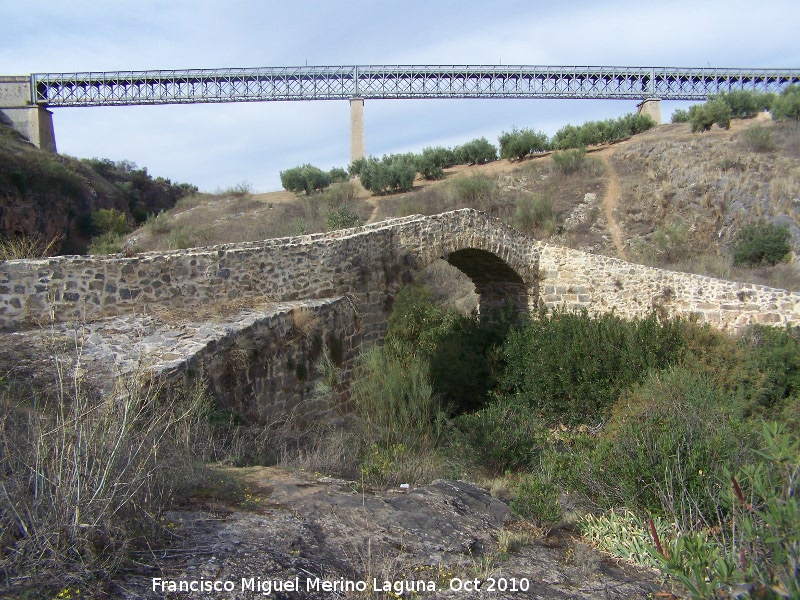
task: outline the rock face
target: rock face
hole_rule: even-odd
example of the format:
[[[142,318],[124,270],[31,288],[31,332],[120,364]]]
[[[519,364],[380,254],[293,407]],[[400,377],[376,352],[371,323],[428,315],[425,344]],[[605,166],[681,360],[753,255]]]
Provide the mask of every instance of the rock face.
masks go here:
[[[175,511],[170,517],[190,554],[173,547],[172,558],[159,565],[164,592],[151,578],[131,579],[121,584],[128,598],[162,598],[171,583],[205,580],[230,583],[234,588],[223,593],[199,592],[175,595],[182,598],[222,598],[239,599],[264,597],[265,586],[273,586],[270,597],[298,599],[427,597],[432,598],[641,598],[659,590],[657,574],[614,563],[563,533],[531,542],[510,553],[497,550],[500,533],[520,526],[508,506],[471,482],[439,480],[418,489],[377,492],[357,491],[357,483],[270,468],[241,469],[237,476],[243,483],[243,500],[235,507],[231,501],[205,498],[202,510]],[[344,588],[349,585],[364,587],[363,591]]]

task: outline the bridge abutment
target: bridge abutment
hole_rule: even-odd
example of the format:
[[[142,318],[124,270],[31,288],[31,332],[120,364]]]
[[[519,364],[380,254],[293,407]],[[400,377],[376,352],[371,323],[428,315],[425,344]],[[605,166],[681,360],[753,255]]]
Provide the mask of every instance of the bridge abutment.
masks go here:
[[[365,144],[364,121],[363,115],[364,107],[364,99],[355,97],[350,99],[350,162],[353,163],[358,159],[366,157]]]
[[[30,78],[26,76],[1,76],[0,81],[0,121],[10,126],[25,137],[33,144],[41,149],[53,152],[57,151],[51,112],[45,108],[30,102]]]
[[[661,102],[660,98],[648,98],[637,104],[638,113],[650,116],[655,122],[658,125],[662,124],[661,111],[660,102]]]

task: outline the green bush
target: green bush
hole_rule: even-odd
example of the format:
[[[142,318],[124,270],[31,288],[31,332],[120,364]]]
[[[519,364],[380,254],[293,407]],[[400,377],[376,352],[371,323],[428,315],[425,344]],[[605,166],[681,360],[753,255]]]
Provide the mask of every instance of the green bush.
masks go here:
[[[441,435],[445,414],[434,392],[429,379],[427,366],[422,359],[408,354],[401,360],[377,347],[372,347],[363,352],[356,367],[351,386],[351,397],[357,415],[365,421],[370,432],[375,432],[382,446],[386,448],[399,444],[415,447],[432,446]]]
[[[550,228],[555,229],[555,212],[553,208],[553,200],[549,197],[538,194],[527,194],[518,200],[514,216],[514,224],[521,232],[534,234],[543,228],[548,229]],[[552,223],[553,227],[546,227]]]
[[[791,250],[790,240],[791,236],[788,226],[780,226],[762,221],[743,227],[735,236],[732,249],[733,265],[745,265],[753,267],[763,264],[774,265],[784,260]]]
[[[773,118],[779,120],[789,120],[800,121],[800,85],[794,84],[784,89],[780,95],[775,98],[771,110]]]
[[[776,146],[772,138],[771,130],[765,127],[758,125],[753,125],[743,132],[740,138],[740,142],[745,149],[752,152],[770,152],[775,150]]]
[[[548,530],[561,521],[562,511],[559,501],[559,489],[553,482],[549,481],[541,474],[530,474],[522,477],[512,486],[515,497],[510,503],[511,508],[524,518],[533,520],[540,526]]]
[[[92,213],[91,217],[93,230],[97,234],[101,234],[112,233],[122,235],[129,231],[126,215],[114,209],[100,209]]]
[[[586,152],[585,148],[574,148],[566,150],[554,152],[552,155],[553,164],[557,172],[563,175],[570,175],[575,173],[581,169]]]
[[[328,176],[331,184],[340,183],[344,183],[349,181],[348,171],[342,168],[334,167],[329,171]]]
[[[642,379],[649,369],[665,367],[678,359],[685,342],[679,320],[660,323],[656,316],[630,321],[612,314],[590,317],[586,311],[579,313],[557,310],[533,315],[525,325],[510,332],[500,351],[505,367],[499,378],[498,392],[501,397],[516,398],[549,423],[593,423],[605,419],[622,389]]]
[[[500,399],[475,412],[462,414],[455,419],[452,449],[461,456],[498,474],[513,470],[530,470],[548,445],[546,429],[539,418],[530,410],[528,406],[513,399]]]
[[[755,464],[744,466],[736,476],[727,476],[720,501],[724,512],[715,536],[694,532],[682,535],[671,541],[654,540],[662,551],[652,548],[651,554],[659,559],[665,572],[679,580],[694,599],[729,597],[772,598],[800,598],[800,506],[797,474],[800,470],[800,441],[776,423],[763,423],[762,436],[765,448],[759,452],[761,460]]]
[[[380,195],[397,192],[405,192],[412,189],[417,170],[415,155],[393,155],[385,156],[380,160],[371,156],[361,167],[359,176],[362,184],[365,188],[375,194]]]
[[[328,231],[332,231],[342,229],[360,226],[363,222],[357,213],[355,213],[349,205],[344,204],[329,211],[326,217],[326,226]]]
[[[770,94],[761,94],[747,90],[733,90],[735,91],[725,92],[711,98],[718,99],[730,107],[732,118],[752,118],[769,106],[772,99]]]
[[[653,242],[658,255],[659,260],[668,263],[673,263],[684,259],[688,257],[690,253],[690,232],[688,227],[682,219],[677,218],[665,223],[659,224],[653,234]]]
[[[350,176],[359,176],[363,167],[367,164],[367,159],[363,157],[358,159],[351,163],[348,168],[348,172]]]
[[[281,185],[288,191],[294,192],[298,194],[304,192],[308,195],[326,188],[332,183],[329,174],[314,166],[309,164],[304,165],[285,170],[280,172]]]
[[[552,140],[552,147],[560,150],[572,148],[578,148],[617,141],[645,131],[655,126],[653,119],[647,115],[635,113],[631,113],[617,119],[610,119],[602,121],[591,121],[579,126],[568,125],[557,131]]]
[[[495,196],[497,189],[495,182],[483,175],[475,175],[471,177],[461,177],[453,180],[452,184],[455,196],[461,202],[473,207],[478,206],[482,203],[489,201]]]
[[[593,455],[583,480],[589,483],[590,493],[595,500],[608,507],[624,506],[641,513],[662,515],[672,520],[678,520],[688,527],[701,522],[713,522],[717,514],[720,478],[725,468],[737,469],[747,461],[753,438],[752,427],[743,421],[740,399],[719,386],[710,378],[681,366],[650,372],[642,383],[622,395]]]
[[[92,255],[115,254],[121,252],[124,240],[122,236],[113,232],[108,232],[93,237],[90,242],[87,248],[87,253]]]
[[[459,413],[483,406],[490,390],[495,384],[493,348],[501,343],[507,329],[501,315],[493,324],[483,323],[474,315],[467,316],[441,306],[427,287],[412,284],[405,287],[396,298],[389,321],[384,347],[393,356],[400,358],[411,354],[423,358],[429,366],[431,382],[436,393],[453,412]]]
[[[732,112],[730,107],[726,103],[719,99],[712,99],[704,104],[691,106],[689,110],[689,116],[692,132],[701,132],[710,130],[711,126],[715,124],[724,129],[729,129]]]
[[[442,166],[435,160],[433,155],[429,154],[424,154],[417,157],[416,162],[416,169],[425,180],[436,180],[444,178],[444,172]]]
[[[479,164],[483,164],[497,160],[497,148],[484,138],[479,138],[460,146],[456,147],[453,151],[459,164],[466,164],[470,165]]]
[[[515,128],[510,132],[503,132],[499,138],[500,150],[500,158],[512,160],[520,160],[531,154],[543,152],[550,149],[550,144],[546,134],[542,132],[538,132],[531,129],[523,129],[519,130]]]
[[[680,109],[676,109],[671,116],[671,123],[686,123],[690,122],[689,114],[688,110]]]
[[[417,171],[426,179],[430,180],[441,179],[444,175],[443,170],[451,167],[458,163],[454,151],[450,149],[441,147],[428,147],[423,149],[421,155],[417,156]]]

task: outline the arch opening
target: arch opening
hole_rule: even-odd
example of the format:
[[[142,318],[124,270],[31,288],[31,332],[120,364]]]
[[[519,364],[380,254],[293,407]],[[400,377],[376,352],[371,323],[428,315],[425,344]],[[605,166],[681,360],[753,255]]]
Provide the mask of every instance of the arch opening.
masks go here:
[[[478,311],[482,319],[489,318],[498,311],[509,308],[517,314],[524,314],[530,309],[530,287],[509,264],[492,252],[473,248],[465,248],[447,254],[444,258],[447,262],[469,277],[475,285],[475,291],[479,298]]]

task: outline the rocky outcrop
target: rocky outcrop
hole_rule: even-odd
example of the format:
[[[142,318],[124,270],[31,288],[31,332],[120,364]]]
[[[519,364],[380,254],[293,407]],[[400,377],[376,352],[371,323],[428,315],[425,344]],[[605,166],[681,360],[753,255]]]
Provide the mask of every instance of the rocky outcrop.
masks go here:
[[[263,597],[302,600],[341,598],[490,598],[494,600],[544,599],[643,598],[661,590],[658,574],[609,560],[562,530],[548,536],[533,531],[511,549],[502,540],[510,531],[525,529],[506,504],[471,482],[442,480],[414,489],[359,490],[358,482],[255,466],[235,473],[243,487],[237,501],[228,494],[205,498],[189,510],[171,512],[168,519],[184,544],[164,553],[157,578],[131,578],[121,584],[126,598],[163,598],[171,586],[206,580],[230,586],[223,592],[187,592],[174,597],[244,599]]]

